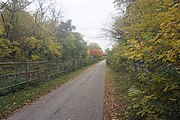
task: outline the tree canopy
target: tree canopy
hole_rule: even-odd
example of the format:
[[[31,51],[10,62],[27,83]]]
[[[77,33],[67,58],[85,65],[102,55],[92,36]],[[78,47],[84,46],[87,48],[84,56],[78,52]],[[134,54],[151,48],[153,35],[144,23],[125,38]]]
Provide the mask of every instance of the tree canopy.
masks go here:
[[[95,58],[101,59],[103,55],[101,47],[96,43],[90,43],[88,46],[88,51],[89,55]]]
[[[72,20],[62,21],[62,14],[61,10],[57,11],[54,6],[53,2],[48,4],[44,3],[46,1],[41,0],[37,0],[37,6],[36,10],[31,11],[25,8],[36,0],[19,0],[21,1],[13,0],[8,0],[5,2],[0,2],[0,61],[29,61],[52,60],[57,60],[80,59],[84,59],[88,57],[87,50],[88,49],[87,44],[83,38],[81,34],[75,31],[76,27],[72,24]]]

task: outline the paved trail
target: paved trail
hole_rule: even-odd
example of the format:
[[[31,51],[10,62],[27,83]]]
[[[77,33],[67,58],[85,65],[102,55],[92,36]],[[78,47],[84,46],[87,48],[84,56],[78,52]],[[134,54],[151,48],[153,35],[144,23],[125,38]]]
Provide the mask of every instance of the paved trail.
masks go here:
[[[26,108],[12,116],[7,119],[10,120],[103,120],[103,111],[104,91],[105,69],[105,61],[102,61],[93,67],[75,78],[74,80],[70,81],[57,89],[51,92],[47,95],[46,96],[41,98],[30,106]]]

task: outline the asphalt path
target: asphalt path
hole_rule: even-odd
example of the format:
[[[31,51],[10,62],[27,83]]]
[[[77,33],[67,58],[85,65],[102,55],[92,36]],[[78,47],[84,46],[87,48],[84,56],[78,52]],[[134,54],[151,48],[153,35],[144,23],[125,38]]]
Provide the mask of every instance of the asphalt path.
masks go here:
[[[45,96],[40,98],[38,101],[36,101],[31,105],[23,109],[19,112],[12,116],[7,119],[10,120],[103,120],[103,110],[104,92],[105,70],[105,61],[103,61],[90,68],[72,80],[66,83],[55,90],[54,90]]]

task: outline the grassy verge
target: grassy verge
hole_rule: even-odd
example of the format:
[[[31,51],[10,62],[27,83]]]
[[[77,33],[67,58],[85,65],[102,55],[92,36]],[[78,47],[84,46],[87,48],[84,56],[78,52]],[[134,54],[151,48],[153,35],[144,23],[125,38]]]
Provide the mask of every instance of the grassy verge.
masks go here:
[[[120,74],[122,73],[118,73],[114,72],[107,64],[106,71],[106,75],[105,90],[105,94],[104,111],[104,120],[110,120],[114,119],[125,120],[125,114],[124,116],[125,110],[126,108],[128,103],[127,92],[128,84],[126,80],[126,77],[128,77]]]
[[[82,68],[78,70],[67,73],[58,78],[55,78],[51,80],[38,85],[33,87],[29,87],[25,90],[20,90],[20,91],[8,94],[5,96],[0,96],[0,119],[6,118],[7,117],[16,112],[22,108],[30,104],[34,101],[41,97],[42,96],[55,89],[64,83],[78,75],[88,68],[89,68],[94,65],[90,65]]]

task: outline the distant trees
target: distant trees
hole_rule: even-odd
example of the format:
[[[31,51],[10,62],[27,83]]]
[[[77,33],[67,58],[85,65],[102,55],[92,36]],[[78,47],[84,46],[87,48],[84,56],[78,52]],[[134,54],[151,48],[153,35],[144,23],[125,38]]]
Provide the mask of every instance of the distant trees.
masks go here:
[[[65,22],[62,21],[60,25],[59,23],[57,35],[58,40],[58,44],[59,42],[63,47],[62,51],[63,49],[62,59],[79,59],[86,58],[87,52],[87,45],[85,41],[83,40],[83,36],[79,33],[78,32],[74,32],[74,31],[76,28],[76,27],[72,25],[72,21],[70,20],[68,20]]]
[[[95,58],[101,59],[103,55],[101,47],[96,43],[90,43],[88,47],[88,49],[89,55]]]
[[[116,7],[122,7],[122,3],[125,8],[125,12],[121,12],[121,15],[117,16],[113,24],[112,29],[108,31],[116,42],[112,50],[108,50],[108,57],[107,61],[112,67],[122,75],[124,75],[120,73],[129,74],[126,80],[131,86],[128,90],[129,100],[130,102],[126,112],[127,117],[134,119],[169,119],[174,120],[180,117],[179,111],[180,93],[178,92],[180,89],[180,76],[179,67],[180,39],[179,29],[180,19],[180,11],[179,13],[180,2],[176,0],[115,0]]]

